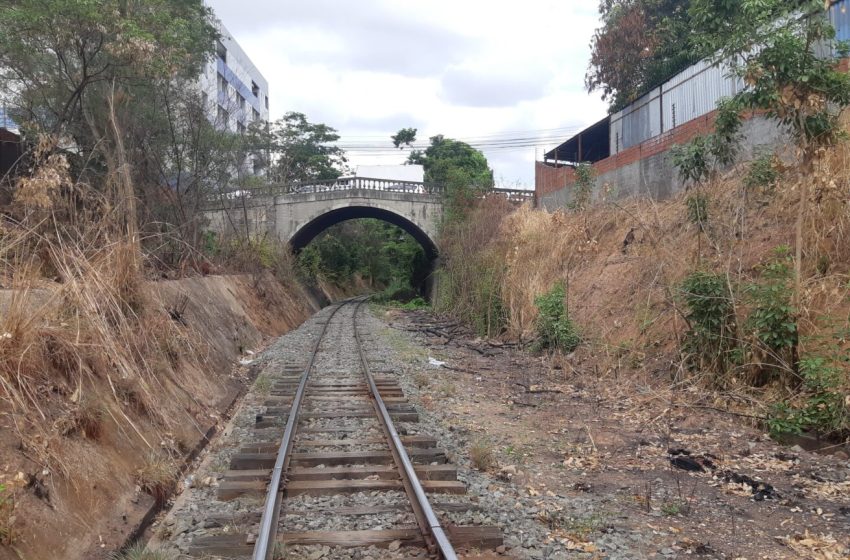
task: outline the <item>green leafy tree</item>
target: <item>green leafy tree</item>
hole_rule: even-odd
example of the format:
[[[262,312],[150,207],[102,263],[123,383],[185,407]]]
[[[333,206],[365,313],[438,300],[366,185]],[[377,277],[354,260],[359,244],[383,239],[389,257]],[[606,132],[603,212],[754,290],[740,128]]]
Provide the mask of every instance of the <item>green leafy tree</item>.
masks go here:
[[[83,146],[89,145],[83,139],[106,129],[104,122],[104,101],[110,97],[118,97],[115,104],[132,105],[133,90],[150,87],[151,82],[196,77],[210,54],[217,35],[210,10],[199,0],[154,0],[143,2],[129,2],[118,0],[4,0],[0,6],[0,76],[14,94],[12,99],[15,112],[22,122],[36,124],[40,130],[72,135]]]
[[[405,146],[410,147],[416,140],[418,130],[415,128],[402,128],[396,134],[391,136],[391,138],[395,147],[401,149]]]
[[[303,113],[290,112],[273,124],[267,132],[260,130],[254,132],[257,137],[256,143],[259,147],[265,142],[271,158],[271,178],[274,182],[289,184],[297,182],[332,180],[341,176],[347,160],[342,149],[333,144],[341,138],[335,129],[323,123],[311,123]]]
[[[729,66],[731,73],[743,79],[748,87],[736,96],[735,103],[739,108],[761,110],[788,130],[794,139],[801,154],[799,200],[795,237],[795,297],[800,297],[803,251],[803,229],[808,207],[811,178],[822,148],[833,144],[842,136],[837,116],[850,104],[850,75],[838,70],[838,61],[848,53],[847,44],[834,44],[835,32],[826,14],[828,4],[820,0],[691,0],[689,14],[695,31],[692,40],[696,53]]]
[[[464,142],[446,138],[442,135],[431,137],[431,144],[424,152],[416,150],[409,155],[407,162],[424,166],[426,181],[443,187],[445,196],[445,219],[449,221],[463,218],[477,196],[493,187],[493,173],[483,153]]]
[[[188,175],[184,154],[175,153],[174,145],[195,137],[187,109],[169,95],[191,86],[210,57],[218,34],[210,11],[201,0],[154,0],[143,2],[116,0],[0,0],[0,80],[4,85],[0,97],[29,136],[45,133],[74,147],[61,155],[70,160],[73,179],[102,192],[112,210],[102,225],[124,231],[130,239],[138,240],[139,216],[149,210],[148,204],[169,205],[171,197],[162,188]],[[140,209],[136,200],[143,196],[146,205]],[[152,222],[161,216],[153,211]]]
[[[596,32],[591,42],[591,62],[586,77],[588,91],[601,90],[603,98],[611,102],[610,110],[614,113],[696,61],[688,46],[687,36],[691,33],[688,11],[689,1],[677,0],[601,0],[599,9],[602,25]]]
[[[377,219],[359,219],[344,222],[333,226],[321,234],[299,254],[300,267],[308,276],[325,278],[343,286],[351,285],[356,275],[367,281],[370,286],[377,291],[384,291],[387,299],[407,300],[415,296],[429,270],[429,263],[422,247],[408,234],[396,226]]]

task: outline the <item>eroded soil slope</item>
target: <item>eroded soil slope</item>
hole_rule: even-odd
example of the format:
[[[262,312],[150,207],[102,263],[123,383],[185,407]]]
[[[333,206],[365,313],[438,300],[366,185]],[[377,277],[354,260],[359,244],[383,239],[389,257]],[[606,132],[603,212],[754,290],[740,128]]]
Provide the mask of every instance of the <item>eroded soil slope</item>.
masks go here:
[[[73,322],[63,314],[62,300],[51,301],[52,287],[48,285],[26,304],[38,315],[38,332],[69,344],[56,347],[49,365],[57,371],[85,372],[79,376],[43,375],[26,379],[29,390],[34,391],[41,409],[22,416],[3,401],[0,406],[0,484],[7,485],[2,497],[15,506],[0,511],[0,529],[12,538],[12,546],[0,546],[0,559],[89,559],[101,557],[120,546],[158,500],[164,500],[175,484],[177,472],[183,463],[222,422],[224,412],[244,388],[252,373],[244,367],[234,373],[234,361],[251,361],[251,354],[270,336],[278,336],[301,324],[316,309],[302,289],[283,286],[272,277],[216,276],[154,283],[145,287],[147,311],[144,326],[156,348],[139,359],[151,375],[126,378],[116,372],[121,353],[94,348],[91,353],[73,352]],[[3,313],[13,310],[21,294],[3,293]],[[84,366],[63,362],[71,356],[103,362]]]

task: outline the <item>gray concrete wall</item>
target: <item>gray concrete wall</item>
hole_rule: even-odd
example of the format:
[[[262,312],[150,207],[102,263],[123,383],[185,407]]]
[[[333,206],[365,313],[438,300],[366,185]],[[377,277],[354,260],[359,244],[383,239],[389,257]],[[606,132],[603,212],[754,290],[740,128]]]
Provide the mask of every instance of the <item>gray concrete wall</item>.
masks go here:
[[[280,196],[275,199],[275,214],[276,230],[280,238],[288,241],[302,228],[310,222],[331,211],[355,206],[376,208],[390,212],[407,219],[426,233],[432,240],[436,240],[440,221],[442,216],[442,202],[439,195],[380,191],[363,189],[296,194]]]
[[[246,218],[248,226],[248,231],[251,236],[277,235],[275,219],[274,202],[272,198],[263,197],[244,201],[240,200],[228,201],[223,209],[205,211],[208,230],[222,234],[235,234],[244,235],[246,231]]]
[[[594,199],[598,199],[603,189],[609,190],[608,199],[621,199],[636,196],[647,196],[657,199],[667,198],[683,190],[685,186],[673,163],[671,151],[666,151],[620,167],[611,171],[597,176],[594,191]],[[759,117],[743,121],[741,149],[738,158],[738,162],[751,160],[764,150],[779,151],[783,157],[788,157],[790,140],[774,121]],[[540,197],[539,206],[550,211],[566,207],[572,200],[572,185],[563,189]]]
[[[295,234],[312,221],[332,211],[354,207],[375,208],[394,214],[409,221],[425,233],[436,246],[439,225],[442,218],[442,201],[440,196],[420,193],[391,192],[363,189],[282,195],[274,197],[265,197],[243,200],[227,201],[225,208],[205,212],[208,230],[229,235],[235,232],[244,235],[246,228],[252,236],[272,235],[288,243]]]

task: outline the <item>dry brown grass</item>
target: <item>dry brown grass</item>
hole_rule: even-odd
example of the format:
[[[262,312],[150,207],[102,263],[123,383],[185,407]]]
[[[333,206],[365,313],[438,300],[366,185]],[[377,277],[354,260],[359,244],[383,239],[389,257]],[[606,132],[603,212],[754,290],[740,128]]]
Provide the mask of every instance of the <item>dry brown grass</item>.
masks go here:
[[[14,202],[0,224],[0,281],[6,289],[0,300],[0,409],[10,417],[28,457],[52,471],[68,475],[61,439],[79,436],[98,442],[107,430],[143,449],[153,450],[171,433],[196,424],[194,414],[203,409],[194,395],[205,383],[201,365],[206,350],[202,341],[168,315],[165,305],[147,288],[143,272],[144,259],[137,239],[128,236],[125,222],[93,188],[71,182],[64,156],[51,152],[50,143],[44,140],[35,153],[36,168],[18,183]]]
[[[175,483],[176,478],[175,474],[176,470],[174,462],[158,454],[152,453],[144,464],[136,473],[136,482],[143,491],[151,495],[158,506],[164,505],[168,498]]]
[[[837,344],[841,352],[850,352],[850,142],[823,153],[816,176],[801,178],[790,167],[772,193],[746,192],[741,180],[748,167],[747,161],[717,177],[703,189],[709,200],[709,224],[702,236],[686,216],[687,191],[663,202],[644,199],[601,200],[584,212],[536,210],[526,206],[497,221],[501,224],[493,239],[482,236],[476,240],[480,250],[505,265],[500,297],[507,311],[507,337],[527,339],[534,335],[537,310],[533,300],[560,280],[567,281],[570,317],[579,325],[586,343],[574,360],[562,360],[565,373],[608,383],[618,379],[617,386],[671,384],[681,391],[680,381],[699,382],[700,375],[685,371],[680,342],[688,328],[678,286],[687,274],[701,267],[724,275],[736,286],[759,281],[761,264],[769,259],[778,245],[794,246],[800,180],[813,181],[803,244],[803,288],[800,298],[799,321],[802,353]],[[782,392],[770,387],[761,388],[759,396],[748,392],[745,384],[730,385],[718,403],[764,411],[758,401],[777,400]],[[740,317],[748,313],[746,301],[735,301]],[[668,398],[668,391],[653,393],[653,398]],[[493,226],[481,223],[481,232]]]
[[[469,450],[469,457],[473,467],[482,472],[488,471],[497,465],[494,447],[491,443],[485,440],[479,440],[472,445]]]

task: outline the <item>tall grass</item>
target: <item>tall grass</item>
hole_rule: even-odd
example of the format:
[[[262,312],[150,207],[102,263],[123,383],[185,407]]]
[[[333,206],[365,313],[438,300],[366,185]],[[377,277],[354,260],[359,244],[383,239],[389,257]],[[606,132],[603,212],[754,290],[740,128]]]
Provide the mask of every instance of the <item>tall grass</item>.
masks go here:
[[[442,243],[444,263],[441,308],[477,326],[482,333],[502,332],[512,338],[533,338],[539,312],[534,300],[559,282],[567,282],[570,315],[593,353],[594,371],[619,373],[624,365],[643,372],[642,379],[692,381],[735,395],[736,402],[800,402],[803,410],[820,396],[807,387],[806,379],[814,377],[800,366],[824,362],[823,372],[840,369],[841,375],[821,375],[837,382],[830,390],[850,392],[850,263],[850,141],[822,153],[812,174],[804,175],[792,163],[794,154],[780,154],[768,160],[780,168],[770,175],[771,189],[752,189],[748,163],[712,179],[703,189],[710,220],[695,224],[687,219],[687,192],[663,201],[640,199],[606,200],[604,189],[589,208],[551,212],[525,206],[515,210],[485,200],[470,213],[467,222],[447,228]],[[782,322],[787,332],[800,333],[793,352],[772,352],[768,361],[758,340],[765,328],[755,329],[747,319],[783,303],[774,296],[765,264],[771,261],[777,247],[793,243],[800,184],[806,180],[811,185],[804,231],[803,282],[791,320]],[[722,310],[724,365],[694,357],[687,344],[692,326],[685,279],[697,270],[716,278],[729,294],[728,309]],[[781,370],[783,375],[757,375],[767,367]],[[669,363],[668,369],[650,369],[647,363]],[[767,403],[757,412],[767,415]],[[765,292],[770,302],[756,296]],[[766,287],[761,292],[747,287]]]
[[[441,240],[443,265],[438,274],[437,310],[449,313],[473,325],[482,336],[496,336],[504,330],[508,317],[502,298],[502,287],[506,271],[506,264],[502,256],[500,228],[503,221],[512,210],[512,206],[501,197],[489,197],[477,203],[464,220],[448,222],[441,233]]]
[[[202,342],[169,318],[164,306],[146,286],[139,240],[127,229],[127,216],[119,216],[101,191],[71,179],[66,159],[45,140],[35,152],[33,169],[15,185],[13,201],[0,222],[0,278],[7,289],[0,294],[0,409],[12,416],[24,449],[39,462],[63,474],[69,474],[59,445],[43,444],[74,433],[95,439],[101,436],[106,425],[141,448],[159,452],[179,422],[195,423],[188,411],[194,404],[193,393],[204,387],[199,365],[204,351]]]

